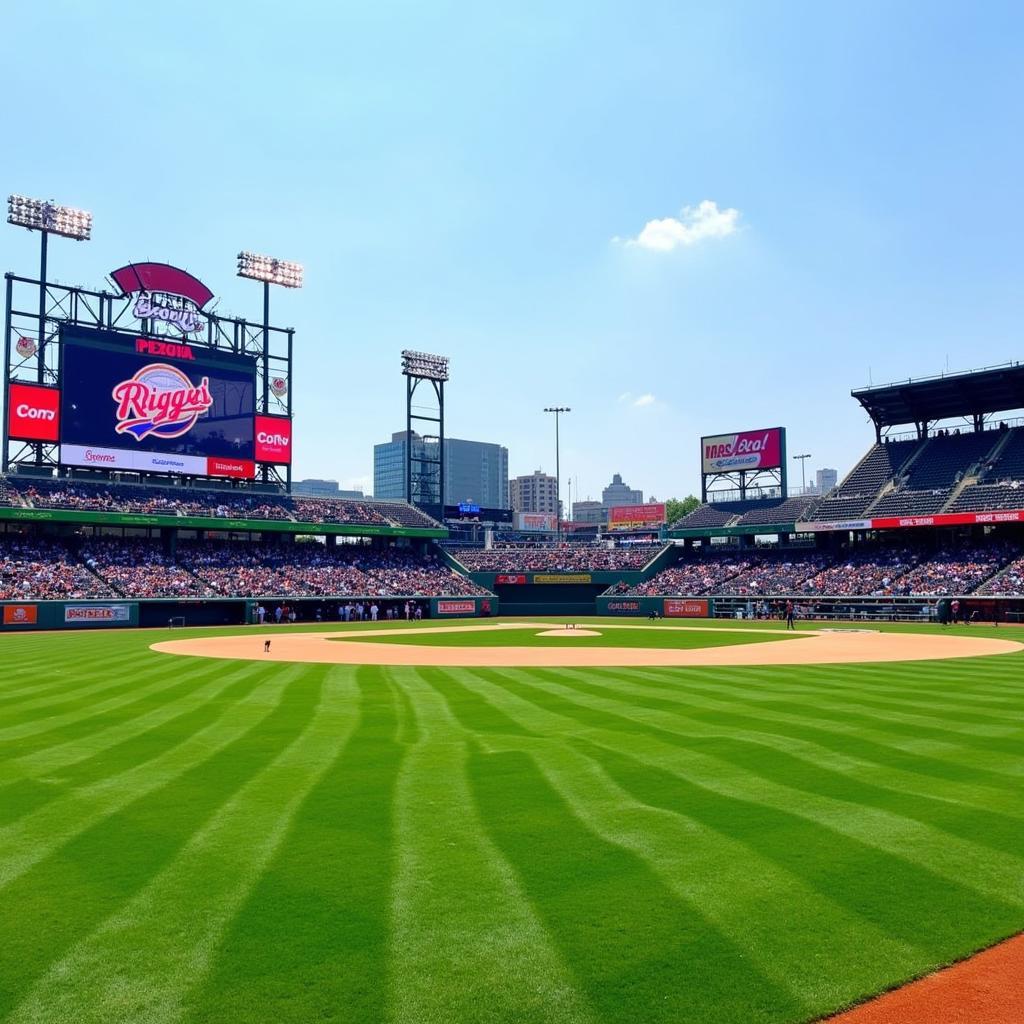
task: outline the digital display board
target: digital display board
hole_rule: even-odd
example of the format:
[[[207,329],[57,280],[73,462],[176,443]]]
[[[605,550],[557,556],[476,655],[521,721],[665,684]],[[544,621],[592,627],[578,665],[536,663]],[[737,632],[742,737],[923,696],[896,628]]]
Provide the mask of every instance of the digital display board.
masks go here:
[[[656,528],[666,521],[666,507],[664,503],[650,503],[645,505],[636,505],[614,506],[609,509],[609,529],[629,530],[633,529]]]
[[[63,464],[158,472],[246,478],[255,477],[256,441],[256,359],[224,352],[197,345],[66,325],[62,330],[60,429],[60,460]]]
[[[706,436],[701,439],[702,459],[702,473],[707,474],[718,474],[745,471],[757,471],[781,468],[784,446],[784,428],[770,428],[722,435]]]

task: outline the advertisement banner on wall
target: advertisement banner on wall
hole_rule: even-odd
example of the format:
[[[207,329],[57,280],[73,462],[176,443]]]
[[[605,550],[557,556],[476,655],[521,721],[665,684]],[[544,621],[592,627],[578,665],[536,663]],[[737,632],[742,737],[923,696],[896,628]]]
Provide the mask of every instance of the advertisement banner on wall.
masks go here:
[[[663,613],[665,617],[704,618],[708,617],[708,601],[704,599],[665,599]]]
[[[442,615],[475,615],[477,608],[475,600],[438,600],[436,606],[437,614]]]
[[[701,437],[702,459],[702,473],[707,474],[728,473],[742,471],[757,471],[781,468],[784,428],[771,428],[759,430]]]
[[[495,578],[495,585],[525,585],[527,582],[527,576],[524,574],[498,574]]]
[[[130,605],[124,604],[91,605],[67,605],[64,610],[64,623],[80,623],[130,622]]]
[[[664,503],[652,503],[641,505],[634,505],[616,506],[609,509],[609,529],[614,530],[655,528],[666,522],[666,507]]]
[[[555,532],[557,528],[557,517],[552,514],[526,513],[516,513],[515,528],[521,532]]]
[[[60,391],[56,388],[11,381],[8,392],[8,432],[11,439],[55,442],[59,440],[60,416]]]
[[[33,604],[19,604],[17,605],[5,605],[3,611],[3,625],[35,625],[37,621],[37,606]]]
[[[641,606],[639,600],[617,600],[613,601],[609,601],[607,605],[607,611],[610,613],[639,613]]]
[[[255,415],[255,437],[256,441],[255,454],[256,461],[277,464],[291,464],[291,448],[292,426],[290,418],[277,416]]]
[[[560,573],[558,574],[533,574],[532,579],[532,584],[552,584],[556,585],[575,584],[589,584],[593,582],[591,573]]]

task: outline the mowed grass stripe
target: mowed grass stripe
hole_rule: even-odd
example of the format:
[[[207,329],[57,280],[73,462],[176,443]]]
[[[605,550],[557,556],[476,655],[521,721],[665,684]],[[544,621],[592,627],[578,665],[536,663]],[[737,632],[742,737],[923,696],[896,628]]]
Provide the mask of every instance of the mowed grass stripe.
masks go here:
[[[770,712],[757,717],[747,709],[736,707],[730,712],[728,702],[696,697],[683,691],[669,696],[661,689],[653,696],[643,682],[634,682],[634,673],[617,670],[611,676],[592,677],[593,682],[582,680],[578,673],[563,672],[563,682],[584,692],[595,693],[629,706],[640,703],[678,716],[681,729],[686,735],[705,739],[727,736],[748,744],[772,748],[830,772],[837,772],[862,784],[879,785],[882,789],[930,800],[991,810],[1013,817],[1024,818],[1018,787],[1008,786],[1004,789],[954,782],[948,777],[941,780],[888,766],[866,758],[853,756],[837,746],[835,739],[826,733],[824,739],[832,739],[832,745],[821,742],[822,736],[812,728],[802,729],[790,720],[779,723]]]
[[[243,703],[232,705],[184,740],[153,760],[139,765],[131,765],[81,789],[66,794],[0,830],[0,888],[71,839],[103,818],[128,806],[135,800],[152,793],[221,753],[247,734],[275,711],[289,682],[301,674],[302,669],[292,669],[265,680]]]
[[[351,737],[297,811],[286,838],[230,926],[208,975],[187,997],[182,1020],[191,1024],[266,1020],[281,1024],[296,1024],[336,1018],[370,1022],[384,1020],[387,993],[386,966],[391,944],[389,922],[392,882],[394,791],[404,749],[398,737],[407,729],[405,706],[375,668],[334,669],[355,678],[356,694],[348,698],[358,716]]]
[[[24,996],[27,986],[143,887],[176,855],[212,812],[278,755],[308,725],[320,696],[320,679],[302,666],[270,679],[248,698],[161,758],[85,789],[76,803],[72,794],[62,816],[54,813],[57,800],[5,832],[16,832],[18,843],[1,840],[4,887],[0,891],[0,975],[7,982],[0,992],[0,1016]],[[29,914],[36,925],[28,931],[20,923]]]
[[[266,674],[262,667],[246,666],[215,681],[170,704],[159,706],[147,714],[82,738],[28,755],[0,769],[0,778],[15,771],[18,777],[0,784],[0,827],[8,824],[72,790],[86,786],[123,770],[124,764],[141,765],[178,745],[206,725],[217,711],[246,698]]]
[[[194,679],[205,677],[209,673],[201,668],[182,673],[169,668],[161,672],[147,673],[143,685],[136,681],[119,689],[119,695],[96,701],[88,698],[76,703],[74,708],[58,714],[38,709],[26,714],[23,721],[0,728],[0,741],[6,754],[11,757],[36,749],[40,749],[92,731],[98,724],[113,720],[127,720],[135,715],[139,705],[157,694],[171,700],[179,689],[188,690]]]
[[[391,675],[413,701],[421,737],[404,758],[396,794],[395,817],[397,860],[393,895],[389,1019],[399,1024],[409,1021],[478,1020],[485,1007],[488,1019],[577,1024],[594,1018],[510,867],[482,829],[466,772],[470,735],[465,732],[451,712],[444,697],[458,671],[396,669]]]
[[[84,659],[67,668],[50,667],[49,675],[58,677],[62,685],[49,693],[14,702],[4,707],[3,718],[5,728],[22,720],[31,722],[43,709],[52,714],[59,709],[73,710],[82,706],[96,703],[96,698],[102,694],[109,696],[129,690],[138,684],[140,656],[127,654],[121,657]],[[165,666],[168,671],[163,674],[154,664],[155,674],[174,675],[173,666]],[[70,679],[76,680],[74,685],[67,685]],[[24,670],[19,666],[19,676]]]
[[[350,673],[334,672],[319,687],[316,709],[299,735],[220,806],[159,875],[48,971],[9,1019],[14,1024],[37,1024],[71,1018],[82,1024],[104,1024],[115,1018],[161,1024],[178,1021],[187,992],[209,968],[223,932],[279,846],[300,803],[337,756],[352,729],[357,714]],[[192,890],[196,877],[205,880],[199,892]]]
[[[485,828],[514,868],[519,882],[600,1020],[609,1024],[677,1024],[684,1021],[720,1024],[780,1022],[802,1017],[802,1005],[785,989],[761,974],[734,944],[684,902],[679,900],[642,858],[600,838],[585,827],[525,753],[472,753],[467,767]]]
[[[856,820],[817,820],[803,807],[770,788],[767,802],[747,790],[758,782],[720,768],[714,762],[647,738],[643,729],[578,730],[579,738],[573,739],[575,719],[561,710],[550,712],[547,700],[535,701],[532,722],[537,730],[562,735],[562,742],[575,742],[614,776],[617,782],[644,803],[689,816],[711,829],[745,843],[831,901],[836,902],[905,947],[909,954],[897,962],[913,965],[912,974],[955,958],[957,943],[969,934],[973,949],[1009,934],[1021,916],[1020,907],[994,896],[985,897],[947,871],[945,876],[904,855],[902,840],[891,853],[892,839],[883,835],[876,840],[871,826],[859,826]],[[863,974],[864,992],[879,990],[903,974],[887,971],[883,962],[873,985],[870,970]],[[519,703],[503,705],[523,718],[522,705],[531,703],[528,685]],[[788,932],[806,956],[817,955],[796,930]],[[662,794],[666,786],[686,793],[686,799],[668,803]],[[848,954],[862,964],[866,955],[859,942],[850,941]],[[641,789],[636,781],[650,778],[669,782]],[[749,883],[764,897],[761,877],[752,872]],[[833,982],[840,987],[848,969],[841,964]],[[842,1003],[858,997],[848,989]],[[621,765],[632,765],[632,774],[623,774]],[[911,949],[921,950],[914,959],[908,959]],[[850,817],[856,819],[859,811],[852,807]],[[963,865],[967,879],[972,867]],[[505,685],[515,696],[517,687]]]
[[[870,808],[856,802],[797,789],[769,778],[762,772],[747,772],[718,757],[695,750],[693,741],[679,735],[671,715],[635,705],[628,714],[610,698],[586,696],[556,681],[557,673],[534,671],[528,684],[515,683],[507,677],[506,685],[541,706],[550,707],[586,726],[612,734],[620,744],[625,731],[634,743],[661,750],[662,756],[670,756],[675,770],[693,772],[706,786],[723,795],[751,799],[783,808],[909,860],[926,869],[967,886],[999,903],[1005,900],[1024,907],[1024,861],[1018,856],[1000,853],[927,824],[887,811]]]
[[[876,723],[863,724],[852,717],[849,721],[840,714],[824,718],[812,713],[810,706],[802,713],[796,709],[800,705],[791,705],[795,710],[787,711],[751,709],[757,718],[766,721],[803,723],[804,728],[817,730],[822,736],[835,735],[842,744],[862,744],[864,749],[875,749],[874,759],[884,763],[886,752],[895,752],[932,760],[930,768],[940,775],[943,762],[954,765],[955,777],[960,778],[961,771],[990,785],[1018,790],[1024,766],[1019,752],[1005,753],[956,740],[921,735],[917,729],[902,727],[888,729]]]
[[[688,902],[745,953],[764,975],[790,990],[809,1013],[821,1004],[834,1005],[846,994],[845,981],[850,976],[870,985],[890,963],[911,964],[920,962],[921,954],[909,943],[892,939],[887,933],[805,883],[803,879],[729,837],[677,811],[647,806],[619,787],[601,767],[604,752],[587,752],[548,737],[493,736],[488,733],[480,742],[488,752],[515,750],[529,753],[551,784],[586,826],[605,839],[643,858],[675,894]],[[536,708],[494,686],[478,683],[477,718],[513,715],[544,728]],[[768,893],[773,901],[788,908],[788,928],[758,913]],[[864,952],[852,967],[845,959],[850,944]]]

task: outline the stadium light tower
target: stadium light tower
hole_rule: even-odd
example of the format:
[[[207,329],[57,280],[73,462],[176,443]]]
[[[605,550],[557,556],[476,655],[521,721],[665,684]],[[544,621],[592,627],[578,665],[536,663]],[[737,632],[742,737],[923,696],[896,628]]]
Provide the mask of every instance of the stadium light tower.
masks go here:
[[[432,472],[428,467],[438,466],[437,518],[443,520],[445,499],[444,385],[449,379],[449,357],[412,350],[402,350],[402,373],[407,379],[407,426],[405,452],[406,500],[411,504],[432,507],[431,495],[425,492],[424,486]],[[427,435],[422,438],[423,444],[418,454],[414,452],[412,424],[414,420],[437,424],[437,458],[430,457]],[[431,416],[429,407],[413,407],[415,392],[424,381],[429,383],[434,392],[437,405],[437,416]],[[419,466],[417,478],[419,485],[414,495],[413,462]]]
[[[48,237],[52,234],[80,241],[91,239],[92,216],[90,212],[48,201],[35,199],[12,193],[8,198],[8,223],[32,231],[40,231],[39,327],[37,359],[38,383],[44,383],[45,369],[47,275]]]
[[[559,424],[560,414],[572,412],[569,407],[557,407],[545,407],[544,413],[554,413],[555,421],[556,447],[556,539],[559,544],[562,536],[561,523],[560,480],[560,445]]]
[[[262,402],[264,415],[269,412],[269,345],[270,323],[269,305],[270,285],[275,284],[283,287],[297,289],[303,286],[304,269],[302,264],[246,251],[238,253],[237,262],[237,276],[258,281],[263,284],[263,386]]]
[[[813,456],[809,453],[805,453],[792,456],[794,460],[799,460],[801,464],[802,493],[806,493],[805,464],[806,460]]]

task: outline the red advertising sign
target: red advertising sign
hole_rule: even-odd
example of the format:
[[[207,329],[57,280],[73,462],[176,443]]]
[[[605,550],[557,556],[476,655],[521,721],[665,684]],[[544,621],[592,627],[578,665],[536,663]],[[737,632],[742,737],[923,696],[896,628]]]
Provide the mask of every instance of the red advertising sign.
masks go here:
[[[843,532],[855,530],[868,530],[965,525],[983,525],[1024,522],[1024,509],[1002,509],[993,511],[948,513],[938,513],[930,515],[884,517],[869,519],[827,521],[799,524],[799,531],[804,532]]]
[[[13,439],[55,442],[59,440],[60,415],[60,391],[55,388],[16,382],[10,382],[8,394],[8,435]]]
[[[523,585],[527,583],[527,578],[525,574],[500,574],[495,577],[495,585]]]
[[[665,599],[663,613],[665,617],[699,617],[703,618],[708,616],[708,601],[704,599]]]
[[[784,435],[783,427],[720,435],[706,436],[701,439],[702,453],[702,473],[708,474],[738,472],[742,470],[755,471],[778,468],[782,465],[782,454]]]
[[[20,604],[18,605],[5,605],[3,609],[3,624],[8,625],[33,625],[37,623],[37,606],[33,604]]]
[[[436,608],[439,615],[476,615],[476,602],[473,600],[438,600]]]
[[[612,507],[609,511],[609,529],[634,529],[659,526],[666,521],[666,508],[664,503],[652,503],[643,505],[629,505]]]
[[[255,461],[277,464],[291,464],[291,454],[292,422],[286,417],[255,415]]]
[[[250,479],[255,478],[255,462],[251,460],[209,456],[206,460],[208,475],[213,476]]]

